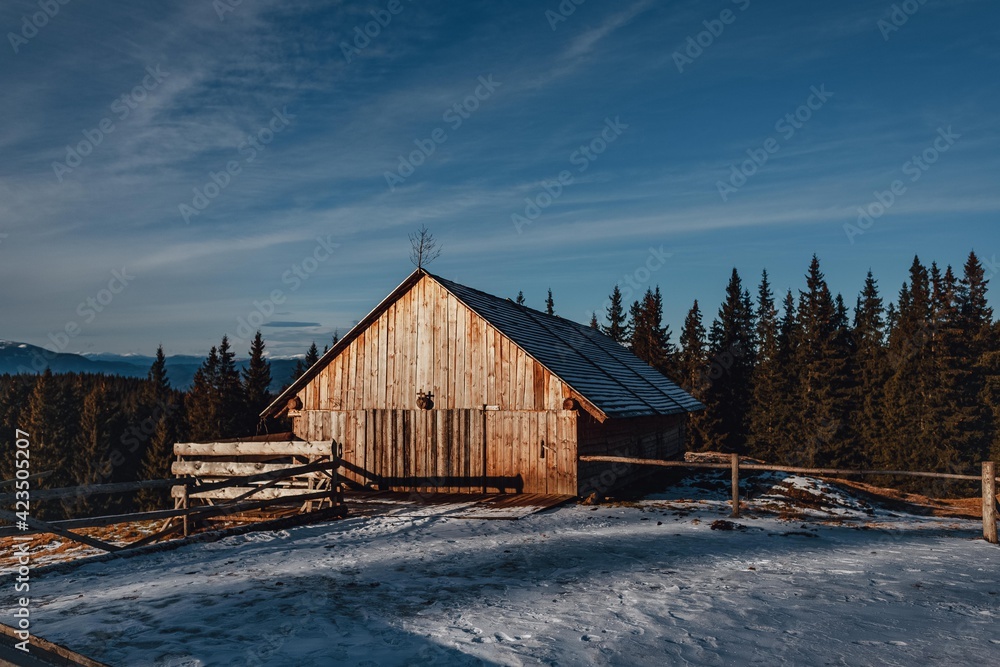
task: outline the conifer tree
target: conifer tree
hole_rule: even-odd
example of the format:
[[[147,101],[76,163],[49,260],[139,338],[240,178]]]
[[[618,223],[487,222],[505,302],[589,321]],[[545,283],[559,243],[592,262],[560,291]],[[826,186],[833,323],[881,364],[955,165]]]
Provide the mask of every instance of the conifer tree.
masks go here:
[[[295,380],[300,377],[319,360],[320,357],[318,349],[314,341],[313,342],[302,360],[297,361],[292,374],[292,379]]]
[[[756,332],[757,353],[754,371],[749,424],[748,447],[752,455],[768,461],[775,461],[783,440],[787,435],[788,406],[790,386],[787,380],[788,372],[787,366],[788,355],[784,354],[780,342],[779,317],[767,271],[764,269],[758,292],[757,305]]]
[[[218,405],[218,419],[221,438],[231,438],[246,434],[244,430],[244,424],[246,412],[246,406],[243,388],[241,381],[240,372],[235,363],[235,353],[231,347],[227,336],[223,336],[218,352],[219,356],[219,364],[215,392]],[[311,349],[315,350],[315,343]]]
[[[629,329],[631,333],[630,345],[632,353],[668,377],[677,377],[676,352],[670,339],[671,333],[668,327],[663,325],[662,318],[663,309],[661,292],[657,286],[655,291],[647,289],[641,301],[634,302],[630,310],[631,318]]]
[[[180,402],[171,388],[166,369],[162,346],[157,349],[156,357],[148,374],[148,386],[155,402],[149,408],[149,419],[155,420],[155,427],[149,438],[141,459],[138,476],[143,480],[166,479],[171,478],[171,465],[174,460],[173,447],[180,437],[182,419]],[[148,511],[167,508],[169,503],[169,489],[142,489],[137,493],[136,502],[141,510]]]
[[[0,478],[6,480],[14,478],[17,470],[15,456],[16,429],[26,423],[26,419],[22,415],[26,416],[29,399],[37,378],[25,374],[13,376],[0,376]]]
[[[545,302],[546,310],[546,314],[551,315],[555,314],[554,306],[554,302],[551,288],[549,288],[547,293],[547,297]]]
[[[734,269],[726,291],[726,297],[709,333],[709,385],[705,393],[706,414],[705,421],[709,439],[708,446],[725,452],[745,453],[749,422],[755,351],[755,323],[751,296],[743,288],[738,271]]]
[[[112,404],[108,387],[104,381],[98,381],[86,395],[83,401],[78,431],[74,440],[75,458],[72,474],[74,487],[108,482],[113,476],[116,462],[111,456],[112,443],[120,441],[123,430],[122,414],[118,406]],[[67,510],[75,514],[97,511],[105,511],[111,508],[110,498],[106,496],[93,496],[67,500]]]
[[[264,355],[265,345],[260,331],[258,330],[251,344],[250,351],[250,357],[247,368],[243,370],[242,382],[246,412],[243,431],[247,433],[256,432],[261,419],[258,415],[270,404],[272,397],[269,389],[271,382],[270,364]]]
[[[521,306],[525,306],[526,301],[522,291],[519,290],[518,294],[515,301],[516,305]]]
[[[939,386],[939,370],[934,359],[932,342],[936,334],[932,308],[932,297],[929,271],[916,257],[910,270],[910,280],[900,291],[895,325],[889,340],[889,376],[886,383],[883,416],[885,427],[884,435],[872,453],[876,465],[880,467],[922,470],[945,470],[954,467],[957,460],[957,450],[936,435],[937,426],[933,421],[933,405]]]
[[[886,330],[885,309],[874,274],[869,269],[863,289],[857,300],[852,333],[856,373],[856,396],[853,402],[858,411],[856,433],[864,464],[871,465],[870,452],[873,446],[884,434],[884,426],[882,418],[885,382],[887,377],[886,354]]]
[[[681,348],[678,360],[677,382],[695,398],[702,402],[709,382],[707,364],[706,333],[699,304],[697,299],[686,316],[680,339]],[[688,416],[688,447],[696,451],[704,449],[706,445],[706,438],[704,428],[704,414],[702,410]]]
[[[218,419],[218,405],[215,394],[215,388],[218,383],[219,362],[218,349],[213,345],[207,358],[196,372],[185,402],[190,436],[194,441],[208,441],[218,439],[221,435]]]
[[[800,292],[793,363],[796,375],[796,413],[800,415],[794,433],[797,446],[798,459],[795,463],[808,466],[853,464],[858,453],[851,447],[849,426],[851,417],[850,402],[852,383],[849,363],[850,351],[846,344],[846,309],[842,299],[835,300],[828,287],[818,259],[814,254],[807,276],[807,290]]]
[[[623,302],[623,296],[617,284],[615,286],[610,296],[609,304],[607,310],[607,317],[608,325],[603,328],[604,333],[619,343],[624,345],[628,342],[630,335],[627,324],[627,318]]]
[[[39,488],[56,488],[72,486],[75,480],[74,471],[76,460],[71,449],[79,423],[78,400],[69,384],[54,377],[50,369],[46,368],[38,377],[29,399],[23,429],[28,432],[31,443],[32,472],[39,473],[52,471],[52,474],[36,483]],[[66,514],[55,504],[43,505],[36,511],[34,506],[31,511],[42,519]]]
[[[589,327],[594,330],[600,331],[601,329],[600,325],[598,321],[596,313],[592,313],[590,322]]]

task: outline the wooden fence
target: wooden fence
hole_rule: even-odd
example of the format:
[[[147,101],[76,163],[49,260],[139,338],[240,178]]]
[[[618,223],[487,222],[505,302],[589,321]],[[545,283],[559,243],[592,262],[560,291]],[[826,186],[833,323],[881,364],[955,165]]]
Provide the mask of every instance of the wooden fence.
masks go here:
[[[27,530],[16,526],[20,520],[14,512],[0,509],[0,520],[8,521],[12,525],[0,527],[0,537],[44,533],[49,533],[111,553],[115,553],[148,545],[177,533],[188,536],[194,523],[221,516],[231,517],[278,506],[296,505],[302,518],[286,524],[303,523],[313,519],[343,516],[346,512],[337,470],[342,463],[328,453],[331,445],[326,444],[327,454],[315,454],[300,447],[301,455],[321,459],[305,464],[295,462],[276,464],[238,460],[219,467],[217,459],[235,456],[268,458],[287,457],[287,443],[205,443],[214,448],[208,460],[190,461],[202,443],[186,443],[177,445],[185,460],[174,464],[174,471],[183,475],[175,479],[94,485],[31,491],[31,501],[76,499],[98,495],[131,493],[144,489],[170,489],[175,501],[175,509],[52,521],[43,521],[29,516],[26,520]],[[73,530],[82,528],[99,527],[129,522],[166,519],[166,523],[156,532],[124,546],[115,545]],[[12,503],[17,498],[14,493],[0,494],[0,505]],[[236,444],[252,445],[263,453],[248,454]],[[297,446],[317,444],[296,442]],[[239,450],[237,455],[224,453]]]
[[[915,471],[851,469],[817,468],[807,468],[761,464],[741,464],[738,454],[730,454],[730,463],[694,462],[648,459],[614,456],[579,456],[580,461],[619,463],[663,467],[723,469],[731,469],[732,501],[732,516],[738,518],[740,514],[740,497],[739,488],[740,470],[783,472],[831,477],[852,476],[871,476],[876,475],[914,477],[963,481],[982,481],[982,515],[984,539],[994,544],[998,544],[996,482],[1000,480],[996,476],[995,464],[991,461],[982,462],[982,476]]]

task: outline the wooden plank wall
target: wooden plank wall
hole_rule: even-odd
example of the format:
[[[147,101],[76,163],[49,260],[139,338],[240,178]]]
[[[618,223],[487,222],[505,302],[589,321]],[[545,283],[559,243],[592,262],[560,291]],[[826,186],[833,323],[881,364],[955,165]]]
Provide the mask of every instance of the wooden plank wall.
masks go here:
[[[296,432],[315,441],[333,441],[345,462],[344,479],[385,490],[570,494],[577,493],[576,411],[511,411],[466,409],[456,410],[374,410],[304,411],[296,419]]]
[[[572,396],[571,390],[558,378],[532,359],[479,316],[467,308],[430,277],[424,277],[408,292],[391,305],[372,325],[362,332],[311,381],[298,393],[305,410],[417,409],[417,392],[432,391],[437,409],[482,409],[485,405],[496,406],[502,411],[513,410],[541,411],[562,409],[564,399]]]
[[[675,459],[684,453],[687,415],[643,417],[626,419],[610,419],[602,424],[586,415],[581,415],[578,430],[578,455],[604,455],[654,459]],[[595,491],[604,494],[624,487],[656,472],[656,468],[593,462],[581,462],[578,469],[579,483],[579,494],[586,496]]]

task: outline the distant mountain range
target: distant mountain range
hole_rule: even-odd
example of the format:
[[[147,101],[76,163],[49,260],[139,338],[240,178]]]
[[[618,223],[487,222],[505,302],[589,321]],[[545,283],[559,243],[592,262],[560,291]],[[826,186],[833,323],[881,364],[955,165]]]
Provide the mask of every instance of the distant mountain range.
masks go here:
[[[41,372],[48,366],[54,373],[99,373],[129,377],[145,377],[155,357],[145,355],[91,354],[54,353],[43,348],[29,344],[9,341],[0,341],[0,374],[34,373]],[[174,388],[185,390],[190,387],[195,373],[205,358],[188,355],[174,355],[166,358],[168,376]],[[270,360],[272,377],[271,391],[278,391],[290,382],[297,359],[278,358]],[[241,366],[246,363],[247,359],[237,359],[237,364]]]

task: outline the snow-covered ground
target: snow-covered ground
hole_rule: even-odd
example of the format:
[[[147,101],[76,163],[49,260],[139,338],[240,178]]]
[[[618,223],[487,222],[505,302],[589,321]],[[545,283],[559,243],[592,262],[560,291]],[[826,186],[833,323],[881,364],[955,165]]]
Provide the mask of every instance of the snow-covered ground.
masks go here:
[[[383,515],[238,537],[120,561],[88,564],[63,573],[49,573],[32,582],[33,631],[112,665],[575,665],[994,665],[1000,652],[1000,549],[978,539],[979,522],[904,515],[880,510],[815,480],[775,475],[754,491],[743,519],[711,527],[730,513],[717,488],[696,482],[627,506],[568,505],[517,521],[467,520],[429,516]],[[818,497],[816,504],[787,501],[787,488]]]

